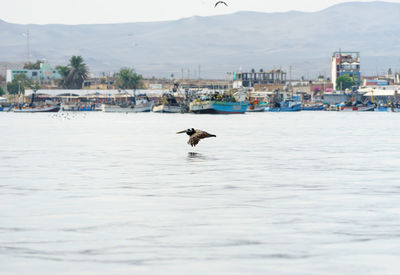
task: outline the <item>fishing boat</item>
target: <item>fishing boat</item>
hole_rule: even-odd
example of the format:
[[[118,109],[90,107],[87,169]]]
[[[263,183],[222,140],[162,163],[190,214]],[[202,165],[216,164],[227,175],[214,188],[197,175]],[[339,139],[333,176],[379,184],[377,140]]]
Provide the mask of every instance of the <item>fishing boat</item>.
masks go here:
[[[325,110],[325,108],[323,104],[307,104],[303,105],[301,110],[304,111],[320,111]]]
[[[78,112],[83,111],[87,112],[90,111],[101,111],[101,105],[99,104],[88,104],[78,103],[74,104],[62,103],[61,106],[61,110],[64,111]]]
[[[6,103],[7,102],[6,98],[2,97],[0,97],[0,111],[4,111],[4,107],[3,107],[2,103]]]
[[[14,107],[13,111],[16,113],[30,113],[49,112],[59,112],[60,108],[60,105],[43,105],[39,106],[20,106]]]
[[[60,110],[60,104],[45,104],[35,103],[34,100],[35,102],[36,90],[31,96],[31,100],[30,104],[20,104],[15,106],[13,110],[13,112],[18,113],[36,113],[55,112],[59,112]]]
[[[154,106],[153,108],[153,112],[160,113],[180,113],[184,110],[182,105],[178,103],[177,99],[175,97],[172,93],[164,93],[161,98],[160,103]]]
[[[302,103],[298,101],[290,100],[292,99],[288,99],[283,101],[282,102],[273,104],[265,109],[265,111],[270,112],[297,112],[302,110]]]
[[[232,95],[227,95],[216,93],[212,95],[208,96],[203,96],[195,100],[190,103],[190,111],[196,114],[244,114],[248,107],[248,101],[246,101],[246,94],[239,92],[237,92]]]
[[[197,102],[195,101],[190,104],[190,111],[197,114],[244,114],[246,111],[248,106],[247,102],[234,102],[216,101],[210,100],[208,101],[201,101]]]
[[[377,105],[379,106],[375,107],[374,111],[381,112],[388,112],[390,108],[388,106],[382,105]]]
[[[102,107],[102,111],[105,112],[121,112],[125,113],[132,112],[150,112],[151,110],[151,106],[141,107],[129,105],[128,106],[120,105],[109,105],[103,104]]]
[[[266,107],[267,107],[267,104],[258,102],[259,101],[251,101],[248,106],[246,111],[249,112],[264,112]]]
[[[398,103],[393,103],[389,105],[388,110],[390,112],[400,112],[400,104]]]
[[[134,96],[132,102],[128,104],[119,104],[121,105],[113,104],[103,104],[102,107],[102,111],[105,112],[121,112],[125,113],[132,112],[150,112],[152,108],[153,104],[146,95],[137,95],[139,96]]]
[[[344,105],[346,106],[341,106],[339,109],[339,111],[351,112],[354,111],[361,112],[370,111],[374,111],[375,107],[375,105],[362,105],[348,106]]]

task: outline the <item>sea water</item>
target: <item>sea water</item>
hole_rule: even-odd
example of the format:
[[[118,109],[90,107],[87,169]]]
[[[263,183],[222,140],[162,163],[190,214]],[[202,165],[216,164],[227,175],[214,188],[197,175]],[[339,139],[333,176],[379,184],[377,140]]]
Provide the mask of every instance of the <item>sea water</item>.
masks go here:
[[[0,274],[131,274],[135,273],[202,274],[395,274],[400,270],[400,151],[400,113],[347,113],[329,112],[259,113],[232,115],[154,114],[118,114],[92,113],[27,114],[0,113]],[[188,128],[202,129],[218,136],[203,140],[194,149],[187,144],[188,135],[175,133]]]

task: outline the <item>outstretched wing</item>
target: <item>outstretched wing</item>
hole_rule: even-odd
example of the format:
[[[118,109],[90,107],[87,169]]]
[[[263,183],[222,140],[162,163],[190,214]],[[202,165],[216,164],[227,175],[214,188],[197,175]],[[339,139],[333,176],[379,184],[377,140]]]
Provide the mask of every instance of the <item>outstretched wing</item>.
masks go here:
[[[207,138],[210,137],[215,137],[215,135],[210,134],[204,131],[196,129],[195,132],[196,133],[192,135],[189,140],[188,143],[189,144],[193,147],[197,145],[201,139]]]
[[[220,4],[225,4],[223,5],[229,6],[223,1],[218,1],[217,3],[216,1],[215,7]]]

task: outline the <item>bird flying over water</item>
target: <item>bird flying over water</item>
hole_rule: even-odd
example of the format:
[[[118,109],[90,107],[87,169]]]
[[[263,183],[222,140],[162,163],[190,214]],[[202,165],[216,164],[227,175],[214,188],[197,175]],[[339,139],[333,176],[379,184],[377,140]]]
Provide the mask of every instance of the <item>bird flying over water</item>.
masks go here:
[[[226,2],[222,1],[218,1],[218,3],[217,1],[214,7],[217,7],[217,5],[222,4],[226,5],[227,6],[228,6]]]
[[[212,137],[216,137],[216,135],[210,134],[204,131],[197,129],[192,128],[190,129],[184,130],[176,133],[178,134],[185,133],[190,136],[188,143],[190,145],[193,147],[197,145],[201,139]]]

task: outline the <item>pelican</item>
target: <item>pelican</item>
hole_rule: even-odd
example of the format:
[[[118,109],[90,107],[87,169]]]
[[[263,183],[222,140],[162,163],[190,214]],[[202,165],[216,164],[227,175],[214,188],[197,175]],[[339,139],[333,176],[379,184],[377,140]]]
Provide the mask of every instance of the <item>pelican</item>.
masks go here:
[[[215,7],[217,7],[217,5],[222,4],[227,5],[225,6],[229,6],[223,1],[218,1],[217,3],[216,1]]]
[[[190,129],[184,130],[176,133],[178,134],[185,133],[190,136],[188,143],[190,145],[193,147],[197,145],[201,139],[212,137],[216,137],[216,135],[210,134],[204,131],[197,129],[192,128]]]

